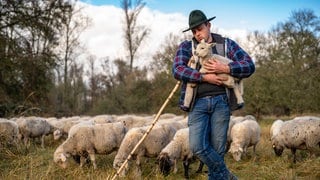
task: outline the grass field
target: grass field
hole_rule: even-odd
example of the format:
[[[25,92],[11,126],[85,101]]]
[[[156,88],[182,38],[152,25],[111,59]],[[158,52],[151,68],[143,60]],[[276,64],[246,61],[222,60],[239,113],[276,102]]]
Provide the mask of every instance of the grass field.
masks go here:
[[[0,178],[5,180],[10,179],[18,180],[23,179],[86,179],[90,180],[101,179],[111,179],[115,173],[115,171],[112,166],[113,160],[115,153],[107,155],[97,155],[97,161],[98,169],[93,171],[93,167],[90,163],[81,169],[76,163],[71,164],[67,169],[60,169],[53,161],[53,154],[55,150],[61,142],[54,142],[51,136],[47,136],[44,150],[40,145],[40,142],[33,142],[28,150],[20,144],[18,148],[12,147],[0,146]],[[274,119],[270,118],[259,120],[262,132],[261,139],[257,147],[257,157],[252,154],[252,148],[249,148],[248,153],[241,161],[235,163],[230,154],[226,154],[225,160],[228,167],[239,179],[250,180],[255,179],[264,180],[285,179],[295,180],[299,179],[316,180],[320,180],[320,157],[310,157],[306,151],[297,151],[297,163],[293,165],[291,151],[286,149],[281,157],[276,157],[272,148],[269,136],[269,130]],[[134,170],[130,171],[126,178],[118,178],[121,179],[130,179],[134,180],[143,179],[162,179],[171,180],[184,179],[182,163],[180,161],[177,174],[171,174],[165,177],[158,172],[156,161],[151,158],[142,165],[143,169],[142,173],[142,177],[137,176]],[[205,166],[202,173],[195,173],[198,166],[198,161],[190,165],[190,179],[196,179],[203,180],[207,179],[206,172],[207,170]]]

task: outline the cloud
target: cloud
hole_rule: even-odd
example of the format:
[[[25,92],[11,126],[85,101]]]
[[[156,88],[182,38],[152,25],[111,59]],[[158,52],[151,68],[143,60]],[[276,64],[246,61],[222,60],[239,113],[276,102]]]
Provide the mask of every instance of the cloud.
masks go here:
[[[123,33],[123,23],[124,21],[122,9],[111,5],[96,6],[81,2],[79,2],[79,5],[85,7],[82,12],[93,20],[91,24],[81,35],[80,41],[86,46],[87,50],[90,54],[95,55],[99,59],[105,57],[109,57],[111,60],[117,58],[125,58],[125,53]],[[181,30],[187,29],[188,18],[181,13],[165,13],[155,10],[150,9],[147,7],[144,8],[138,17],[138,23],[147,27],[150,28],[151,31],[148,37],[142,44],[138,53],[139,57],[139,61],[135,62],[134,66],[143,64],[145,65],[150,62],[153,54],[158,50],[165,39],[170,33],[183,35]],[[247,32],[241,29],[219,29],[218,32],[228,37],[235,38],[244,38]]]

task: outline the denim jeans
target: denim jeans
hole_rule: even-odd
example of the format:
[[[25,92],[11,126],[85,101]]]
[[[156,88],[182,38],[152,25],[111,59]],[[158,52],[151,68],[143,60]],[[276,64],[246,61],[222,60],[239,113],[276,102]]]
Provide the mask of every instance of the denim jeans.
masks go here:
[[[208,166],[208,176],[209,180],[213,180],[228,179],[229,173],[230,173],[226,166],[224,161],[225,147],[227,138],[227,134],[230,117],[230,111],[228,103],[227,95],[217,95],[219,96],[209,97],[197,98],[194,105],[193,110],[189,113],[188,122],[189,130],[190,148],[195,155],[198,156],[201,161]]]

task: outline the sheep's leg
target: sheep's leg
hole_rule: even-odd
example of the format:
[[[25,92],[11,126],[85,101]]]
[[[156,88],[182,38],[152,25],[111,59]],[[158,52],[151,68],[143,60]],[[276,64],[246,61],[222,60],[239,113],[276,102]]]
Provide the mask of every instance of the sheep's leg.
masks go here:
[[[201,173],[204,165],[204,163],[200,160],[199,166],[196,172],[197,173]]]
[[[293,163],[296,163],[296,149],[294,148],[292,148],[291,151],[293,155]]]
[[[44,148],[44,145],[45,135],[42,135],[41,138],[41,147]]]
[[[234,78],[232,76],[225,74],[217,74],[218,76],[223,78],[227,78],[228,79],[222,82],[224,86],[228,87],[229,88],[234,88],[235,84]]]
[[[178,170],[177,165],[177,160],[175,158],[173,164],[174,162],[174,171],[172,171],[176,174]]]
[[[189,170],[190,160],[187,158],[183,160],[184,173],[184,177],[187,179],[189,179]]]
[[[141,168],[141,156],[137,155],[136,164],[136,169],[137,175],[141,176],[142,173]]]
[[[80,157],[80,167],[84,167],[82,166],[86,163],[87,157],[86,157],[82,155]]]
[[[237,99],[237,103],[239,104],[243,104],[244,102],[243,98],[241,94],[239,84],[235,84],[235,88],[234,86],[233,90]]]
[[[24,136],[23,139],[24,137],[23,141],[24,139],[24,143],[27,148],[31,147],[30,146],[30,141],[28,136]]]
[[[96,168],[97,170],[97,166],[95,157],[95,153],[93,152],[89,152],[89,156],[95,170]]]
[[[197,86],[193,83],[187,83],[186,91],[185,96],[184,102],[184,106],[189,107],[193,97],[193,90],[194,86]]]
[[[256,145],[253,145],[253,156],[254,156],[253,160],[255,161],[257,157],[256,150]]]
[[[238,84],[237,82],[241,96],[243,96],[244,91],[243,86],[243,82],[241,79],[239,82],[238,80]]]

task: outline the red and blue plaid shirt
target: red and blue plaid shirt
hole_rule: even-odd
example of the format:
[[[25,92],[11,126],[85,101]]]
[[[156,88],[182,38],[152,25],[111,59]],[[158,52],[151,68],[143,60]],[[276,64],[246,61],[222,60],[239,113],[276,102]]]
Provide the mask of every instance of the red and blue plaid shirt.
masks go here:
[[[197,70],[188,67],[188,62],[192,55],[192,42],[187,40],[180,44],[175,56],[172,69],[172,72],[175,79],[182,81],[181,93],[179,102],[180,108],[182,104],[183,104],[187,82],[196,83],[202,83],[202,77],[201,73]],[[249,77],[254,73],[255,69],[255,65],[251,57],[234,41],[228,38],[225,38],[226,52],[226,57],[234,61],[229,63],[230,71],[230,75],[240,79]]]

